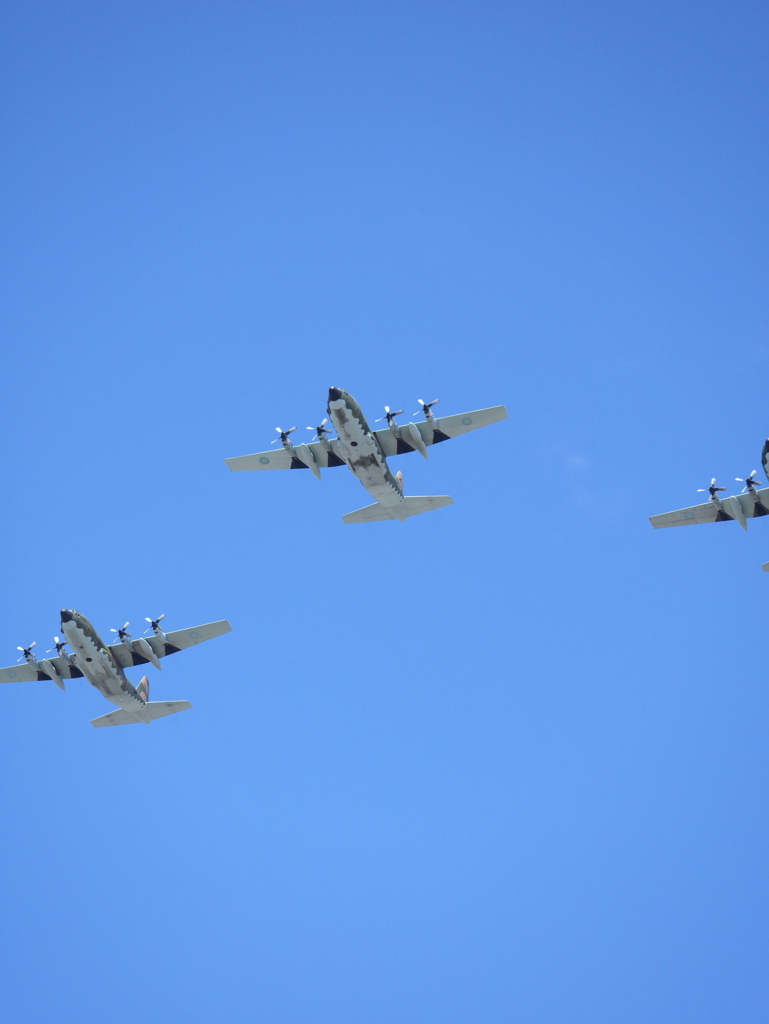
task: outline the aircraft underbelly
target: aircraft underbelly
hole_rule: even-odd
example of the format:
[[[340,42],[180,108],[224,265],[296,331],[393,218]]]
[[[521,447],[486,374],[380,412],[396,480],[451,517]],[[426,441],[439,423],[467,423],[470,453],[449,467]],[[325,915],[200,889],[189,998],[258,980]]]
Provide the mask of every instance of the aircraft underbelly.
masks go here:
[[[373,434],[350,410],[343,401],[329,402],[329,413],[339,436],[340,450],[349,468],[375,500],[386,506],[393,506],[403,503],[403,497],[395,485],[385,458]]]
[[[129,699],[129,695],[123,689],[124,675],[118,666],[114,665],[109,654],[102,650],[76,626],[67,623],[62,625],[62,629],[76,656],[76,665],[92,685],[111,701],[122,705],[123,699]]]

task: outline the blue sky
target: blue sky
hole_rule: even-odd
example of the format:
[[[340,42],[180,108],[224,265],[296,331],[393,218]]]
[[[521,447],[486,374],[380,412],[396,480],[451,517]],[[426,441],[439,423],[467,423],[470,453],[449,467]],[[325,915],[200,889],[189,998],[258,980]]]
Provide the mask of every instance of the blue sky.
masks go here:
[[[80,608],[101,631],[165,611],[169,630],[227,616],[234,632],[172,660],[152,675],[153,697],[191,700],[194,710],[141,729],[92,730],[89,720],[110,707],[82,682],[1,687],[0,983],[8,1022],[382,1024],[761,1022],[766,1021],[768,705],[766,688],[769,528],[763,523],[653,532],[646,517],[691,503],[714,474],[723,484],[756,468],[769,423],[762,394],[767,372],[767,9],[765,3],[46,3],[10,1],[2,10],[3,366],[2,665],[14,662],[16,645],[53,638],[61,606]],[[399,524],[346,527],[340,517],[368,500],[349,472],[230,475],[222,459],[267,448],[276,427],[318,423],[330,383],[351,390],[371,417],[439,396],[444,414],[505,402],[509,421],[394,463],[411,494],[452,494],[455,506]]]

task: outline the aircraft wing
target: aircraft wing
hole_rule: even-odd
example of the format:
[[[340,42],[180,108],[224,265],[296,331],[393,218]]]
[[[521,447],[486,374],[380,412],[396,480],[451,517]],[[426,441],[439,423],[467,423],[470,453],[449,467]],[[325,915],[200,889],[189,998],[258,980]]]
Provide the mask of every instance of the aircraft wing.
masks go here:
[[[401,437],[397,438],[389,427],[373,431],[386,457],[416,450],[420,439],[412,434],[412,430],[417,431],[423,444],[427,446],[441,442],[490,424],[506,419],[508,415],[505,405],[498,406],[450,416],[437,418],[435,428],[427,421],[399,425]],[[415,443],[409,443],[410,433]]]
[[[26,662],[7,668],[0,669],[0,683],[31,681],[50,681],[50,676]],[[82,677],[83,673],[63,657],[58,656],[49,660],[62,678],[71,678]]]
[[[650,517],[652,527],[659,528],[736,520],[743,525],[745,520],[769,514],[769,487],[755,490],[756,499],[749,493],[740,494],[721,499],[720,510],[713,501]]]
[[[300,457],[292,456],[282,445],[280,448],[244,456],[225,459],[226,465],[233,471],[269,470],[286,469],[304,469],[309,467]],[[338,451],[338,440],[334,439],[330,441],[331,452],[327,451],[325,447],[318,442],[314,442],[304,445],[297,445],[296,450],[302,455],[305,448],[311,452],[316,464],[320,468],[326,468],[345,464]]]
[[[231,631],[231,625],[226,619],[165,634],[165,643],[158,637],[154,635],[142,638],[150,647],[157,657],[161,658],[188,648]],[[110,650],[117,663],[124,668],[149,663],[150,659],[137,651],[133,641],[121,643],[110,646]]]

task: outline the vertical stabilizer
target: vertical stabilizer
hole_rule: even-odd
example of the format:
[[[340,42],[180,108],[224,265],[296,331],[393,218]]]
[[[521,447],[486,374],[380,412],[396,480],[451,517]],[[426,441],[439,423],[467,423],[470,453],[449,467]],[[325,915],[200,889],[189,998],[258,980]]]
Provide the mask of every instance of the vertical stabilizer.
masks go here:
[[[137,688],[137,693],[143,702],[146,703],[149,701],[149,694],[150,684],[147,676],[145,674],[142,678]]]

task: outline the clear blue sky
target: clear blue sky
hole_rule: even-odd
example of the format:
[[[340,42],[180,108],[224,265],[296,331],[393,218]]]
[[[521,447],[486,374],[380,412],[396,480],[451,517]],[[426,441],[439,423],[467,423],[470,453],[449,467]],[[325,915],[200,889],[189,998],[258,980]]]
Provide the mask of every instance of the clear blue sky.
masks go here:
[[[769,702],[766,685],[769,523],[653,532],[646,516],[690,504],[714,474],[724,483],[755,468],[769,428],[767,405],[767,5],[763,2],[60,3],[10,0],[0,14],[3,224],[2,665],[14,662],[17,644],[50,645],[61,606],[80,608],[101,631],[165,611],[169,630],[227,616],[233,633],[173,659],[151,675],[155,698],[192,700],[193,711],[144,727],[94,731],[88,721],[110,707],[84,682],[1,687],[0,985],[8,1024],[251,1024],[723,1024],[767,1021]],[[408,493],[452,494],[456,505],[405,523],[346,527],[340,517],[368,500],[349,472],[231,475],[222,459],[267,448],[276,427],[318,423],[330,383],[351,390],[370,415],[440,396],[442,414],[507,403],[508,422],[398,461]]]

